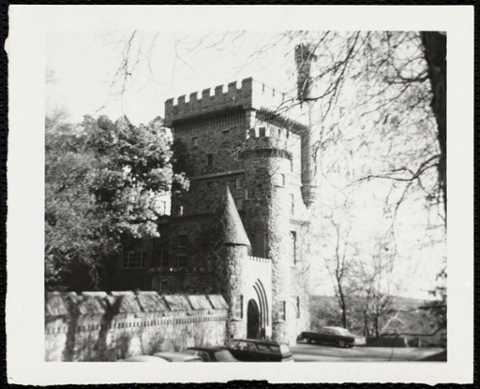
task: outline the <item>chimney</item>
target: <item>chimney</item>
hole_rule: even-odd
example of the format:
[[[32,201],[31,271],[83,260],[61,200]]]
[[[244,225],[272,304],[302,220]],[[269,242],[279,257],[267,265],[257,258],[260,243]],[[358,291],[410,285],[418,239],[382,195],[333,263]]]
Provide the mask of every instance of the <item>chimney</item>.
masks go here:
[[[298,44],[295,49],[295,58],[297,70],[297,98],[302,104],[305,103],[308,111],[308,129],[301,134],[301,166],[302,170],[301,177],[302,186],[301,189],[303,202],[308,209],[315,199],[316,186],[315,185],[316,181],[315,177],[316,151],[314,148],[317,147],[316,139],[318,134],[319,118],[315,113],[318,108],[318,104],[315,100],[314,85],[311,75],[311,67],[312,63],[316,58],[310,44]]]

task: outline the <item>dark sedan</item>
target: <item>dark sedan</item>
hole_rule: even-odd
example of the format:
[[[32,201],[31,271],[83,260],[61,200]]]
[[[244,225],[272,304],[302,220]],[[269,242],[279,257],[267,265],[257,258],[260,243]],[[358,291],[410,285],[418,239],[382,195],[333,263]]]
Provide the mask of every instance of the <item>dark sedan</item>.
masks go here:
[[[199,346],[197,347],[190,347],[183,351],[183,353],[188,354],[199,356],[205,362],[239,362],[230,352],[230,351],[222,347],[214,346]]]
[[[231,352],[234,357],[240,361],[251,362],[294,362],[293,357],[288,345],[267,340],[245,339],[234,339],[225,347]]]
[[[365,344],[365,339],[349,332],[349,331],[341,327],[326,326],[315,332],[309,332],[305,331],[301,333],[300,338],[303,338],[308,344],[313,342],[318,343],[335,344],[342,348],[347,347],[352,347],[355,345]]]

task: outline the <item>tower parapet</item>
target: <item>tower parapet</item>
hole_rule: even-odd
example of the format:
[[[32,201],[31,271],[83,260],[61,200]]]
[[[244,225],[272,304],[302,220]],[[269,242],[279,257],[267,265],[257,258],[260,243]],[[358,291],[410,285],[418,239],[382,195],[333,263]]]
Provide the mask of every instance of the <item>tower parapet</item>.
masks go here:
[[[176,121],[193,117],[200,116],[210,113],[218,114],[222,111],[235,111],[239,108],[246,110],[265,108],[289,117],[296,121],[305,124],[307,123],[307,116],[299,106],[294,106],[294,99],[288,95],[255,80],[250,77],[242,80],[239,87],[236,81],[215,87],[213,91],[209,88],[203,90],[199,99],[198,92],[190,93],[188,101],[185,94],[175,99],[168,99],[165,103],[165,126],[171,126]]]

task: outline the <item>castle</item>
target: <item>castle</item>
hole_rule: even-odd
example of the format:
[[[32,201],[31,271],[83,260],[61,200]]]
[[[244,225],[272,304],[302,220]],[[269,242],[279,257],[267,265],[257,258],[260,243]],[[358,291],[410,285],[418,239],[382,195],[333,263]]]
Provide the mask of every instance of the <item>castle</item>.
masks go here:
[[[292,343],[301,331],[309,328],[308,297],[306,288],[307,242],[309,208],[314,198],[315,187],[312,181],[312,144],[308,104],[297,105],[285,95],[248,77],[239,86],[236,82],[216,87],[212,95],[210,89],[203,90],[200,99],[196,93],[191,93],[188,100],[183,96],[165,101],[165,125],[172,130],[174,141],[186,150],[183,163],[189,166],[190,187],[188,191],[174,190],[171,197],[171,215],[162,219],[159,224],[160,238],[153,242],[144,242],[142,247],[126,252],[115,274],[125,288],[139,287],[156,291],[160,294],[221,294],[229,306],[226,324],[227,337],[270,338]]]

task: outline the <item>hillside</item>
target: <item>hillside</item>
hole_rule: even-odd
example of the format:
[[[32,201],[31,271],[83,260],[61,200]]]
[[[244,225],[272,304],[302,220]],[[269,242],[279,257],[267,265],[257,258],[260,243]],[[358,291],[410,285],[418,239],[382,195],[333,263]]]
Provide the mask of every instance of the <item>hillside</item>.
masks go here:
[[[411,343],[417,343],[420,338],[420,344],[424,346],[434,345],[444,347],[446,344],[446,329],[439,329],[441,326],[441,319],[435,311],[431,310],[419,309],[420,307],[425,306],[427,302],[423,300],[403,297],[396,297],[395,300],[389,308],[378,316],[378,327],[381,335],[388,335],[399,334],[408,335],[409,340],[416,340]],[[327,296],[311,295],[310,303],[311,330],[316,330],[325,325],[342,326],[341,315],[341,311],[336,299],[334,296]],[[355,301],[351,302],[352,308],[347,311],[348,329],[355,333],[367,336],[373,336],[371,321],[376,320],[357,307],[354,307]],[[430,334],[435,334],[432,336],[426,336]]]

